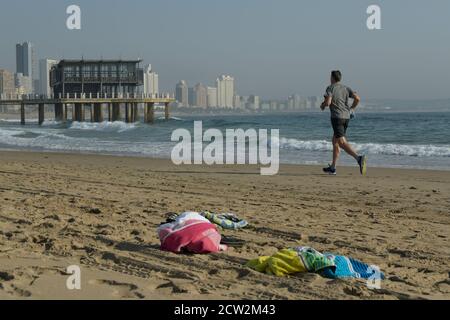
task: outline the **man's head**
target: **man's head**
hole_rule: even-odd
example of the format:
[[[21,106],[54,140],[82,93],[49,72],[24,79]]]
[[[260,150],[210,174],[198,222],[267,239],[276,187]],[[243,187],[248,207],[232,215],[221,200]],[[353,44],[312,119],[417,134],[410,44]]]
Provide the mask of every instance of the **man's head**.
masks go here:
[[[340,71],[339,70],[335,70],[331,72],[331,82],[332,84],[340,82],[342,79],[342,75]]]

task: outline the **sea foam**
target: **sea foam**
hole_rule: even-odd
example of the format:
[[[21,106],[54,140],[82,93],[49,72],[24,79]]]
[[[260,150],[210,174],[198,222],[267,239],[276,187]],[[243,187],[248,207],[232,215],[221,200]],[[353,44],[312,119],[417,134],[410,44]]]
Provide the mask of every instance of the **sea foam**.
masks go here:
[[[369,154],[392,155],[419,157],[430,157],[434,156],[441,157],[450,157],[450,145],[417,145],[395,144],[367,143],[351,143],[359,152]],[[330,141],[322,140],[300,140],[281,137],[279,141],[273,141],[276,143],[278,142],[281,149],[305,151],[332,151],[332,144]]]

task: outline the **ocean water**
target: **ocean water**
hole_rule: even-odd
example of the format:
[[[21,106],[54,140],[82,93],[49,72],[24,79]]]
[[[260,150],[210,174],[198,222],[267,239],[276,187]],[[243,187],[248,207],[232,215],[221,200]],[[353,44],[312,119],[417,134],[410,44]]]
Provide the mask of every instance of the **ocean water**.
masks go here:
[[[332,131],[328,112],[311,112],[307,113],[291,113],[251,115],[183,115],[164,121],[160,116],[154,125],[148,125],[143,123],[127,124],[123,122],[83,123],[76,122],[60,123],[48,120],[40,127],[35,120],[27,120],[27,126],[21,126],[18,120],[0,120],[0,149],[93,153],[164,158],[170,158],[171,151],[176,142],[171,142],[171,133],[178,128],[186,128],[192,132],[194,120],[203,120],[203,129],[216,128],[225,133],[225,129],[280,129],[280,138],[277,142],[280,147],[280,162],[302,164],[326,164],[331,161],[331,141]],[[357,150],[368,155],[369,165],[380,167],[400,167],[450,170],[450,112],[391,112],[367,113],[360,112],[350,124],[347,137]],[[346,165],[354,165],[354,160],[342,152],[340,163]]]

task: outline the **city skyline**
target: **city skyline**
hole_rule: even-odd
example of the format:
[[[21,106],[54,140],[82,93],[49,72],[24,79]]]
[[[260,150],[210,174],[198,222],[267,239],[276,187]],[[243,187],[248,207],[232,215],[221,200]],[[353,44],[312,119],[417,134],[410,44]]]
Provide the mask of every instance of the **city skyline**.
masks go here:
[[[216,108],[228,108],[260,110],[260,97],[255,95],[245,96],[238,96],[235,87],[234,78],[229,75],[221,75],[216,80],[215,87],[204,86],[200,81],[193,87],[188,86],[186,80],[180,80],[175,87],[175,95],[180,106],[185,107]],[[27,41],[22,44],[20,43],[16,44],[16,73],[10,72],[14,77],[14,89],[12,92],[8,86],[2,86],[0,93],[30,94],[29,93],[51,96],[53,93],[50,83],[50,72],[53,66],[64,60],[58,60],[46,58],[39,59],[39,64],[36,63],[36,54],[33,42]],[[152,64],[146,64],[142,70],[142,75],[143,79],[142,90],[143,94],[159,94],[159,75],[152,68]],[[282,100],[281,105],[286,101],[286,109],[301,109],[300,105],[293,106],[289,106],[289,96],[286,100]],[[2,81],[7,78],[7,74],[2,74]],[[278,108],[279,100],[274,108]],[[1,69],[4,73],[10,71]],[[270,101],[272,105],[275,101]],[[178,88],[182,86],[186,88]]]

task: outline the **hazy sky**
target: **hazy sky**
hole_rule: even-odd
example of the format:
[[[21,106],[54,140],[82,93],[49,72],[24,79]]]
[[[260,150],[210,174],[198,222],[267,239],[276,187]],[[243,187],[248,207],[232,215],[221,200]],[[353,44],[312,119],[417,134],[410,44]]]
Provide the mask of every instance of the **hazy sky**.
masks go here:
[[[0,0],[0,68],[15,70],[15,43],[27,40],[35,44],[38,57],[61,58],[119,58],[141,58],[152,64],[160,76],[161,89],[173,91],[177,80],[185,79],[191,87],[197,82],[212,85],[219,74],[232,74],[235,78],[239,95],[258,94],[265,98],[283,98],[295,92],[304,95],[322,94],[328,81],[330,69],[340,68],[343,72],[345,82],[366,98],[450,98],[450,0],[370,0],[159,0]],[[70,31],[66,29],[66,7],[71,4],[80,5],[82,12],[82,31]],[[379,4],[382,10],[382,30],[370,31],[366,28],[366,9],[371,4]]]

